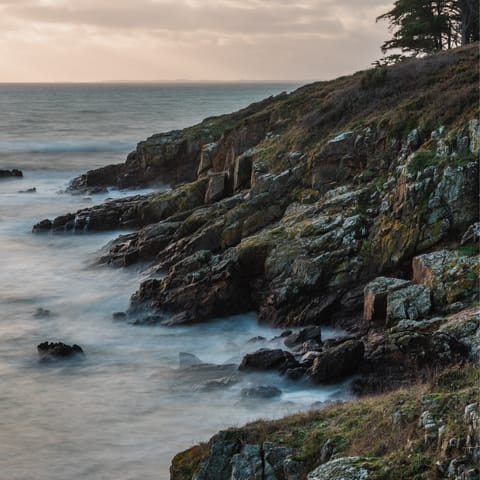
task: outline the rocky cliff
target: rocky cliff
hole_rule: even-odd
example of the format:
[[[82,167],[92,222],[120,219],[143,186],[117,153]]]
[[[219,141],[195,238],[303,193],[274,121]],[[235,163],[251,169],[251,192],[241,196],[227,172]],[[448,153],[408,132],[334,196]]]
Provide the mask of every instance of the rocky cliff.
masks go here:
[[[113,241],[104,251],[99,263],[124,266],[146,261],[157,275],[142,283],[133,295],[128,315],[137,323],[187,324],[256,309],[260,321],[280,326],[335,325],[348,329],[348,337],[323,344],[320,339],[293,342],[293,352],[274,351],[246,360],[246,365],[279,370],[292,378],[321,383],[358,371],[362,376],[353,384],[357,393],[384,391],[430,377],[435,371],[478,360],[480,327],[478,312],[478,241],[480,234],[478,194],[480,127],[478,118],[478,44],[386,68],[378,68],[328,82],[316,83],[253,105],[233,114],[208,119],[192,128],[154,136],[140,143],[124,164],[108,166],[85,174],[72,182],[71,189],[84,191],[105,186],[129,187],[168,182],[171,190],[109,202],[34,225],[34,232],[81,232],[123,228],[136,230]],[[215,477],[207,465],[219,463],[215,441],[202,449],[204,461],[195,478],[305,478],[307,472],[284,474],[290,446],[236,440],[231,450],[226,439],[219,448],[228,459]],[[360,465],[351,457],[332,466],[338,472]],[[181,472],[174,464],[172,478],[193,478]],[[335,478],[317,471],[308,478]],[[251,468],[254,473],[239,475]]]

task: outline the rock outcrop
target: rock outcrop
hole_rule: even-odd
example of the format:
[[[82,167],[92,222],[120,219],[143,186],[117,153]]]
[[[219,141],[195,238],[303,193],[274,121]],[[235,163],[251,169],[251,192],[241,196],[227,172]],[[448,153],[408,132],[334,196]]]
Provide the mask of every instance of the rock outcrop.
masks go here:
[[[124,229],[135,230],[107,244],[98,261],[103,264],[127,266],[144,261],[152,274],[132,296],[127,316],[135,323],[173,325],[207,321],[214,318],[255,310],[260,321],[277,326],[311,327],[284,339],[291,351],[261,350],[246,356],[240,368],[273,370],[294,379],[307,378],[316,383],[328,382],[357,372],[360,376],[352,385],[357,393],[381,392],[422,380],[459,362],[474,361],[480,352],[478,308],[479,288],[479,195],[478,48],[472,46],[388,67],[379,81],[371,82],[376,70],[313,85],[250,106],[234,114],[209,119],[188,129],[155,135],[138,145],[123,164],[92,171],[73,181],[71,189],[77,191],[114,186],[122,188],[158,184],[174,186],[170,190],[108,202],[36,224],[34,232],[81,232]],[[195,478],[242,478],[243,474],[267,479],[264,442],[224,435],[223,441],[210,443],[210,453]],[[326,324],[347,329],[346,338],[323,342],[319,329]],[[293,460],[284,460],[282,478],[293,480],[298,473],[286,473]],[[356,455],[346,451],[345,469]],[[359,475],[370,469],[362,466]]]
[[[83,349],[78,345],[74,344],[73,346],[68,345],[61,342],[47,342],[49,341],[41,343],[37,346],[37,350],[41,361],[47,361],[57,359],[68,358],[80,355],[80,357],[84,355]]]
[[[4,170],[0,169],[0,178],[14,178],[23,177],[23,172],[17,169],[8,170]]]

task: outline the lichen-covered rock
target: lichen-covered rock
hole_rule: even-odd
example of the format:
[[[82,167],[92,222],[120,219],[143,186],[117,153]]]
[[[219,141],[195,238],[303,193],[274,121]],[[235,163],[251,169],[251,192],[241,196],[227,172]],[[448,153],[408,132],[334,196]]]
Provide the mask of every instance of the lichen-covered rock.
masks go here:
[[[263,462],[261,449],[261,445],[244,445],[241,451],[231,457],[232,473],[230,479],[233,480],[264,480]]]
[[[195,475],[193,480],[223,480],[231,478],[232,470],[232,466],[231,461],[234,455],[238,454],[241,450],[242,446],[242,440],[236,431],[221,431],[212,438],[209,443],[209,450],[207,458],[202,464],[200,468],[200,472]]]
[[[430,288],[424,285],[409,285],[391,292],[387,296],[386,325],[392,325],[401,320],[418,320],[424,318],[430,313],[431,307],[431,292]]]
[[[480,266],[479,257],[460,256],[457,252],[448,250],[442,250],[414,257],[412,262],[413,274],[413,280],[418,283],[428,286],[432,291],[433,303],[435,307],[440,310],[444,310],[447,306],[465,298],[474,297],[478,296],[479,288],[479,284]]]
[[[478,403],[466,405],[464,417],[467,428],[467,432],[466,445],[468,454],[472,459],[475,464],[480,465],[480,411]]]
[[[369,321],[379,321],[384,322],[387,317],[387,298],[390,293],[410,285],[409,281],[401,279],[385,277],[379,277],[367,284],[364,290],[364,308],[363,319]]]
[[[70,214],[58,217],[52,222],[45,220],[33,226],[33,232],[56,231],[69,231],[78,232],[111,230],[125,228],[136,228],[157,222],[175,214],[203,205],[208,179],[199,180],[165,192],[153,193],[143,196],[139,195],[115,200],[108,201],[102,204],[80,210],[74,214]]]
[[[332,460],[318,467],[307,475],[307,480],[366,480],[369,478],[369,474],[368,470],[362,466],[361,458],[357,457],[343,457]]]

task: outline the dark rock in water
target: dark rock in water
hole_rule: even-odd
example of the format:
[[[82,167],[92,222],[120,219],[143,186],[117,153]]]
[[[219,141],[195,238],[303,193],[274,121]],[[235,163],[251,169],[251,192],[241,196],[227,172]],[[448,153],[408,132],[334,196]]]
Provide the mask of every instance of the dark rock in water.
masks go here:
[[[127,318],[127,314],[124,312],[114,312],[112,315],[112,319],[115,320],[124,320]]]
[[[179,363],[181,367],[196,365],[199,365],[203,363],[196,355],[188,353],[189,352],[180,352],[179,355]]]
[[[37,192],[36,187],[33,187],[25,190],[21,190],[17,193],[35,193]]]
[[[251,338],[246,342],[248,343],[252,343],[261,342],[266,340],[266,338],[262,336],[256,336]]]
[[[273,350],[267,349],[261,349],[244,357],[239,368],[241,370],[275,370],[283,373],[288,369],[297,367],[298,363],[291,353],[278,349]]]
[[[41,308],[37,308],[37,309],[33,315],[36,318],[46,318],[51,316],[52,314],[52,312],[50,310],[46,309],[39,307]]]
[[[78,345],[74,344],[73,346],[67,345],[61,342],[54,342],[50,343],[49,341],[41,343],[37,346],[37,350],[40,356],[40,359],[45,361],[54,359],[59,358],[66,358],[74,356],[79,354],[83,356],[84,354],[83,349]]]
[[[13,169],[11,170],[0,170],[0,178],[19,177],[23,177],[23,172],[17,169]]]
[[[36,233],[41,232],[49,231],[51,230],[53,226],[53,222],[52,221],[48,219],[44,219],[38,223],[32,228],[32,232]]]
[[[234,376],[225,376],[227,377],[216,378],[208,380],[193,387],[195,391],[212,391],[220,389],[229,387],[233,385],[238,382],[238,378]]]
[[[289,379],[294,380],[298,380],[302,378],[305,374],[307,370],[306,368],[302,367],[295,367],[297,368],[293,368],[286,370],[285,374]]]
[[[299,346],[295,349],[295,351],[301,354],[305,354],[309,352],[315,352],[322,351],[323,349],[322,345],[318,342],[314,340],[306,340],[308,341],[304,342]]]
[[[312,366],[308,371],[309,378],[316,383],[325,382],[354,373],[359,367],[363,359],[365,347],[363,343],[355,340],[349,340],[337,346],[322,352],[314,361]]]
[[[297,332],[293,333],[289,335],[285,338],[284,343],[287,347],[292,348],[300,345],[305,342],[309,340],[313,340],[320,344],[321,342],[321,328],[318,326],[310,326],[312,327],[307,327]]]
[[[98,186],[96,187],[94,187],[87,189],[86,193],[90,195],[95,194],[99,194],[108,193],[108,189],[106,187],[102,187]]]
[[[241,392],[241,396],[244,398],[260,398],[264,399],[277,397],[281,395],[281,390],[273,386],[259,386],[255,387],[242,388]]]

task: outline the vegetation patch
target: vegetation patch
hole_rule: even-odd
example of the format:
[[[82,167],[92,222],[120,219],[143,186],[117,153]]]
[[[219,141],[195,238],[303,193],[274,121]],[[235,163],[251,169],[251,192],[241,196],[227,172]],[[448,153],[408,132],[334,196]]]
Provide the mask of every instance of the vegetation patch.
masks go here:
[[[438,162],[438,158],[435,152],[428,150],[420,150],[415,152],[407,165],[407,170],[409,174],[414,175],[430,166],[436,165]]]

